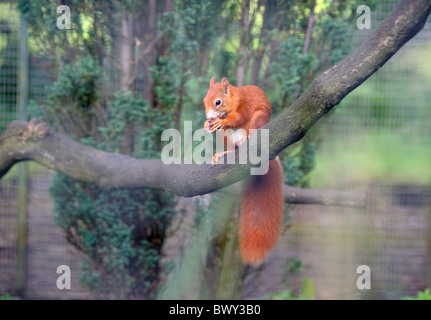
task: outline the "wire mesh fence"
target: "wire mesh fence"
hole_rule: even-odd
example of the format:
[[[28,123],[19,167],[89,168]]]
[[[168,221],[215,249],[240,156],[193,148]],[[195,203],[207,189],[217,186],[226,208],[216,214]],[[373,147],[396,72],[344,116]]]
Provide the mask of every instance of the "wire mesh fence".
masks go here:
[[[0,130],[2,131],[7,123],[16,119],[17,91],[18,59],[18,42],[19,19],[13,7],[9,4],[1,3],[0,18],[0,44],[1,48],[0,63]],[[1,292],[14,292],[16,281],[16,249],[15,240],[16,236],[15,232],[16,228],[16,206],[17,182],[16,175],[9,175],[0,181],[0,215],[1,219],[0,228],[0,274]]]
[[[431,152],[429,148],[431,137],[431,89],[431,65],[428,60],[431,44],[431,26],[428,22],[424,29],[376,74],[350,95],[313,130],[321,142],[318,150],[316,167],[310,178],[312,187],[362,191],[367,194],[366,207],[359,209],[309,205],[296,205],[289,208],[290,219],[282,238],[263,269],[252,271],[244,281],[243,298],[260,298],[270,291],[282,290],[287,287],[300,290],[303,277],[308,277],[315,283],[318,299],[352,298],[393,299],[413,294],[431,285],[428,267],[431,260],[430,235],[431,230],[430,211]],[[83,255],[67,242],[63,233],[53,220],[53,204],[49,191],[52,172],[31,162],[29,177],[27,206],[28,219],[27,297],[60,298],[89,298],[89,294],[79,283],[79,265]],[[19,17],[12,2],[0,3],[0,131],[17,116]],[[18,186],[17,170],[13,169],[0,182],[0,294],[17,292],[16,222]],[[51,80],[43,58],[30,52],[29,79],[30,99],[43,103]],[[67,264],[72,270],[72,290],[60,292],[55,283],[58,277],[56,267]],[[372,273],[372,290],[358,290],[356,283],[358,277],[357,266],[368,265]],[[392,9],[397,1],[384,1],[377,12],[373,12],[372,21],[377,25]],[[176,246],[186,246],[187,238],[166,239],[167,253],[175,251]],[[357,44],[373,31],[359,30],[354,33],[353,41]],[[106,72],[114,78],[118,76],[108,66]]]
[[[17,279],[18,270],[17,259],[17,231],[19,227],[17,223],[18,199],[18,167],[13,168],[0,182],[0,294],[11,293],[16,295],[18,288],[18,283],[24,281],[27,291],[19,293],[27,297],[33,297],[54,298],[58,297],[56,282],[58,276],[56,268],[61,265],[67,265],[75,270],[79,270],[80,254],[66,240],[63,234],[53,220],[52,200],[48,190],[50,183],[52,172],[32,162],[29,169],[29,177],[25,187],[28,193],[25,205],[27,209],[27,238],[25,275],[23,279]],[[18,119],[19,65],[19,42],[28,40],[19,38],[20,19],[14,2],[0,3],[0,109],[0,131],[3,131],[7,124]],[[48,85],[52,82],[43,58],[30,52],[28,67],[29,100],[44,102],[46,98]],[[83,290],[78,281],[78,274],[73,274],[71,280],[73,290],[63,292],[62,297],[67,298],[85,298],[89,296],[87,292]]]
[[[292,229],[300,228],[301,223],[295,223],[296,218],[309,224],[310,230],[301,232],[300,248],[307,244],[314,249],[321,248],[310,255],[304,250],[298,250],[299,256],[307,255],[312,262],[309,267],[319,272],[316,278],[322,297],[351,298],[355,297],[385,299],[400,298],[430,286],[428,269],[430,250],[428,240],[430,236],[430,174],[429,170],[430,120],[429,96],[430,70],[425,57],[430,53],[431,31],[429,22],[422,31],[404,47],[374,75],[359,88],[350,94],[318,128],[316,133],[323,140],[318,152],[317,167],[311,177],[315,186],[338,189],[361,190],[367,194],[367,205],[365,209],[351,210],[316,207],[302,208],[309,221],[303,215],[296,217],[293,209]],[[356,287],[356,268],[360,265],[368,265],[371,269],[373,288],[368,291],[358,291]],[[396,2],[386,1],[372,17],[379,23],[393,8]],[[353,40],[358,43],[368,34],[358,30]],[[325,275],[321,277],[322,268]]]

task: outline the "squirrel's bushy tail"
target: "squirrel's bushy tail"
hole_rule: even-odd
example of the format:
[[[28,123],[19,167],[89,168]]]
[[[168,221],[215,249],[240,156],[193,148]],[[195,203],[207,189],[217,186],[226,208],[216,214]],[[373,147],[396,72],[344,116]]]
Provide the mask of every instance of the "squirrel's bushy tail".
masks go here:
[[[253,176],[246,180],[247,184],[244,188],[242,194],[240,222],[239,225],[240,247],[241,256],[244,263],[252,265],[259,265],[274,247],[280,235],[282,227],[284,205],[283,186],[284,179],[281,165],[278,159],[269,160],[269,170],[265,175]]]

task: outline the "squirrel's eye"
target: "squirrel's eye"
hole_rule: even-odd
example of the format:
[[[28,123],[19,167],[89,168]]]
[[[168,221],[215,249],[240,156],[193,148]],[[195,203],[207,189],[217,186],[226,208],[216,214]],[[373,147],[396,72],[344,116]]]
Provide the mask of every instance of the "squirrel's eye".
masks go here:
[[[215,102],[215,105],[218,106],[221,104],[221,100],[219,99],[218,98]]]

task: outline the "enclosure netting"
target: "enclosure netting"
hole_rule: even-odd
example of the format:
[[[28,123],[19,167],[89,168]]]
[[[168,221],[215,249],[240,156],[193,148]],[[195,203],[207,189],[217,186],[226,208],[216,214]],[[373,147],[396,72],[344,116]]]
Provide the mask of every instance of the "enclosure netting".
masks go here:
[[[245,282],[243,293],[245,298],[262,297],[270,291],[292,288],[299,290],[302,277],[309,277],[316,286],[317,299],[351,298],[390,299],[411,295],[430,286],[431,280],[428,268],[430,261],[430,217],[431,144],[431,64],[428,56],[431,51],[431,29],[429,21],[425,28],[399,51],[386,65],[349,96],[312,130],[321,141],[316,154],[316,167],[310,178],[311,187],[344,190],[357,190],[367,195],[366,208],[347,208],[316,205],[296,205],[289,208],[290,220],[282,238],[259,276]],[[82,256],[66,241],[62,232],[53,221],[53,203],[48,190],[53,172],[30,162],[28,190],[28,236],[27,297],[85,298],[90,296],[79,284],[79,266]],[[16,119],[18,74],[19,16],[13,5],[2,2],[0,6],[0,132],[11,121]],[[16,293],[16,245],[17,169],[13,168],[0,182],[0,294]],[[43,59],[30,52],[30,98],[43,103],[50,79],[43,66]],[[372,30],[356,30],[353,39],[355,45],[368,36],[394,7],[396,1],[383,1],[377,11],[372,13]],[[59,292],[55,284],[58,276],[55,271],[59,265],[69,265],[72,270],[72,290]],[[371,268],[371,290],[358,290],[356,283],[359,275],[356,271],[361,264]],[[285,276],[293,261],[301,261],[300,266]]]
[[[29,164],[29,178],[26,187],[28,195],[26,205],[28,218],[28,245],[27,249],[26,288],[25,296],[30,297],[59,298],[56,282],[59,275],[56,272],[59,265],[68,265],[73,270],[79,270],[79,262],[81,258],[78,253],[66,240],[62,232],[53,221],[53,203],[48,190],[53,172],[33,162]],[[26,39],[20,39],[20,18],[13,2],[9,3],[3,1],[0,6],[0,132],[10,122],[17,119],[17,110],[19,83],[19,42]],[[15,166],[0,182],[0,295],[7,293],[13,294],[17,292],[17,234],[18,166]],[[40,102],[45,101],[47,88],[52,81],[44,65],[45,61],[41,57],[29,52],[29,99]],[[62,292],[60,297],[69,298],[86,298],[90,295],[80,286],[77,273],[72,273],[71,282],[72,290]]]
[[[8,5],[0,4],[2,8],[0,11],[0,114],[0,131],[2,131],[7,123],[16,119],[17,92],[18,56],[18,39],[19,21],[14,10],[9,9]],[[15,270],[16,266],[15,262],[16,246],[15,248],[16,209],[17,179],[13,176],[9,175],[0,181],[0,289],[0,293],[11,292],[14,288],[15,280]]]
[[[317,153],[316,167],[311,178],[314,187],[361,191],[367,195],[367,206],[362,209],[352,209],[321,206],[296,206],[291,211],[291,228],[285,234],[285,250],[294,244],[293,256],[299,257],[303,262],[302,275],[314,279],[319,298],[336,298],[393,299],[416,294],[416,292],[430,286],[429,269],[430,249],[429,245],[430,233],[430,174],[429,165],[431,158],[429,147],[431,140],[430,129],[430,97],[431,69],[426,57],[431,53],[431,29],[429,21],[424,29],[404,47],[374,75],[345,99],[312,131],[322,140]],[[371,290],[358,290],[356,282],[361,273],[357,273],[357,268],[363,265],[369,266],[371,271]],[[395,1],[383,1],[378,10],[372,13],[372,29],[376,27],[395,6]],[[371,30],[356,30],[353,39],[355,46],[371,34]]]

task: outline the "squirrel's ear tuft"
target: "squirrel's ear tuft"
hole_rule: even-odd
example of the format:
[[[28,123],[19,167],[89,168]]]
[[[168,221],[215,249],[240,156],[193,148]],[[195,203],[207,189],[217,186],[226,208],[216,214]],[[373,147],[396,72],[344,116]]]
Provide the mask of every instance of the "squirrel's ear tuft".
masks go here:
[[[214,76],[210,81],[209,87],[211,88],[216,82],[216,80]]]
[[[229,81],[225,78],[223,78],[222,81],[221,81],[224,88],[224,93],[227,94],[228,94],[229,85]]]

